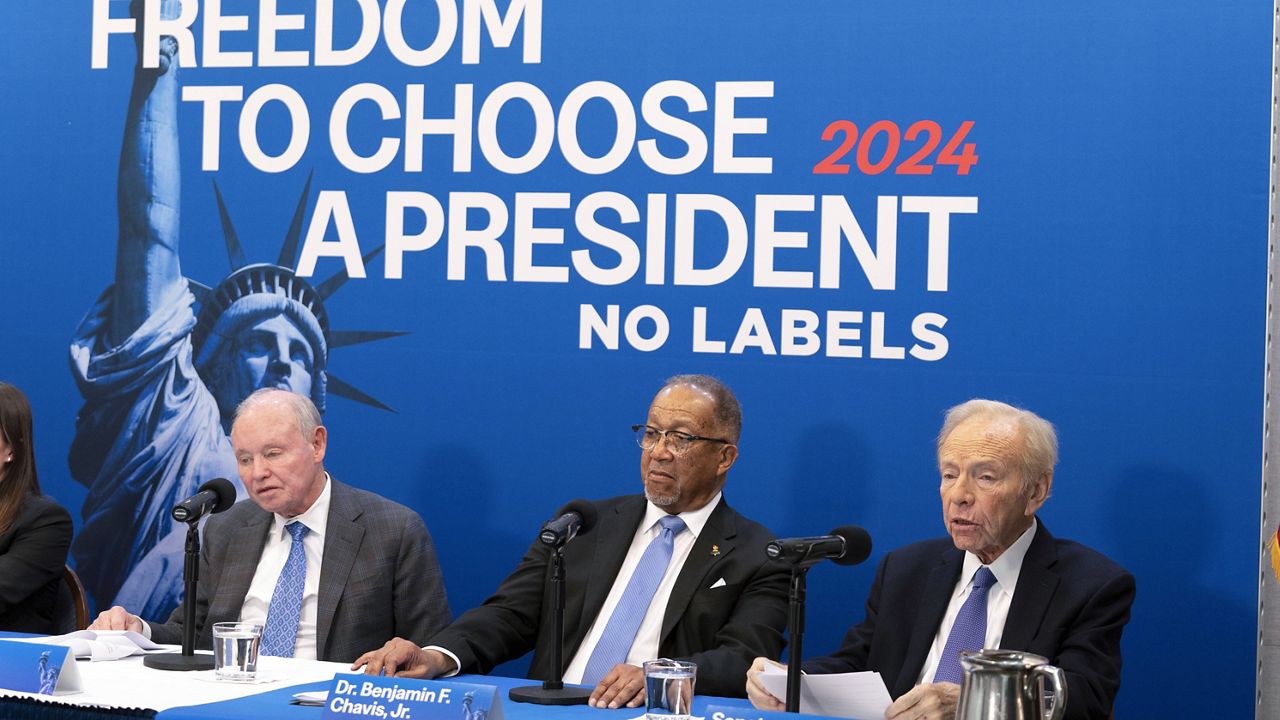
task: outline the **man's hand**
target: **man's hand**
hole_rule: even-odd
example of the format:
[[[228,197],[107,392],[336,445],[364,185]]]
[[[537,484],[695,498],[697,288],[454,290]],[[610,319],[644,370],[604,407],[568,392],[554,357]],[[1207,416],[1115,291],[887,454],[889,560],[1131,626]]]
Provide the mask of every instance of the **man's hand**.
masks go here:
[[[768,692],[760,682],[758,677],[768,664],[785,669],[787,666],[762,657],[757,657],[748,671],[746,677],[746,689],[748,698],[756,708],[768,711],[785,711],[785,703]]]
[[[645,681],[643,669],[637,666],[626,664],[618,664],[611,669],[592,692],[589,701],[590,707],[614,709],[625,707],[638,707],[644,704]]]
[[[87,629],[92,630],[122,630],[143,633],[143,627],[141,619],[129,613],[123,607],[115,606],[100,613],[94,621]]]
[[[886,720],[952,720],[955,716],[960,688],[959,684],[944,682],[918,685],[888,707],[885,714]]]
[[[356,670],[363,666],[365,674],[430,679],[456,669],[455,661],[437,650],[426,650],[409,641],[399,638],[393,638],[378,650],[363,654],[352,664],[351,669]]]

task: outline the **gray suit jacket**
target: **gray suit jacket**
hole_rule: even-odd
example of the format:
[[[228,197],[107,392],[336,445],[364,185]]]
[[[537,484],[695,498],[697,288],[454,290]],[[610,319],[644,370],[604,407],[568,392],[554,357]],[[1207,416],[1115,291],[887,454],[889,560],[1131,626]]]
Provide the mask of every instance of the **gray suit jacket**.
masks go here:
[[[331,477],[332,489],[319,586],[317,626],[317,655],[320,660],[348,662],[398,636],[422,644],[451,620],[444,585],[432,541],[420,517],[410,509],[369,492],[348,486]],[[237,620],[256,569],[273,516],[250,501],[243,501],[209,520],[203,535],[198,593],[196,600],[197,648],[211,648],[211,623]],[[153,640],[163,643],[181,643],[184,606],[180,604],[165,623],[151,626]]]

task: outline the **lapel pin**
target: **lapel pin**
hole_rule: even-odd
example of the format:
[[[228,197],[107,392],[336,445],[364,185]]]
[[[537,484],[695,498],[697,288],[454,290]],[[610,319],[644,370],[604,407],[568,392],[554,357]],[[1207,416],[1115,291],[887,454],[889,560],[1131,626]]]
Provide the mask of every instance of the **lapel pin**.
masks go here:
[[[720,549],[718,545],[712,545],[711,552],[711,556],[720,556]]]

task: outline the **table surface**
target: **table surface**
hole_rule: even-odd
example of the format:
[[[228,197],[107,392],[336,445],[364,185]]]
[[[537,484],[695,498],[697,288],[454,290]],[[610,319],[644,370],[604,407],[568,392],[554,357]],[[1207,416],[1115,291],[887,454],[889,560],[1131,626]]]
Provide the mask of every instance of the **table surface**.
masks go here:
[[[259,658],[259,673],[267,682],[247,684],[221,682],[212,677],[212,671],[182,672],[163,671],[144,667],[141,655],[120,660],[101,662],[77,661],[83,689],[80,693],[56,695],[52,698],[0,689],[0,695],[35,697],[73,704],[158,710],[161,720],[208,720],[232,718],[283,720],[318,720],[324,708],[290,705],[294,693],[328,689],[335,674],[351,673],[348,664],[263,656]],[[553,712],[558,720],[630,720],[643,715],[643,708],[601,710],[585,706],[551,707],[511,702],[506,695],[510,688],[539,684],[526,679],[464,675],[449,680],[498,686],[506,720],[541,720]],[[744,699],[695,697],[694,712],[698,716],[708,704],[750,707]]]

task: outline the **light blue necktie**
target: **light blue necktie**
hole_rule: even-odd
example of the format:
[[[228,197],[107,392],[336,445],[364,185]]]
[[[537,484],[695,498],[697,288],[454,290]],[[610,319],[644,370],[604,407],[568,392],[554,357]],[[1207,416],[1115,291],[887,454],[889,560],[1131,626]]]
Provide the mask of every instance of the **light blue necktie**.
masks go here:
[[[934,682],[945,682],[960,683],[963,675],[960,663],[960,651],[975,651],[983,649],[986,636],[987,602],[988,591],[996,579],[988,567],[979,567],[974,576],[971,592],[961,607],[948,637],[934,677]]]
[[[269,606],[260,649],[261,655],[293,657],[299,624],[306,577],[306,562],[303,539],[310,529],[299,521],[284,526],[293,538],[288,556],[280,575]]]
[[[596,685],[615,665],[625,662],[643,619],[671,560],[675,537],[686,529],[684,521],[676,515],[667,515],[658,520],[663,530],[649,544],[642,555],[625,589],[589,659],[582,680],[583,685]]]

